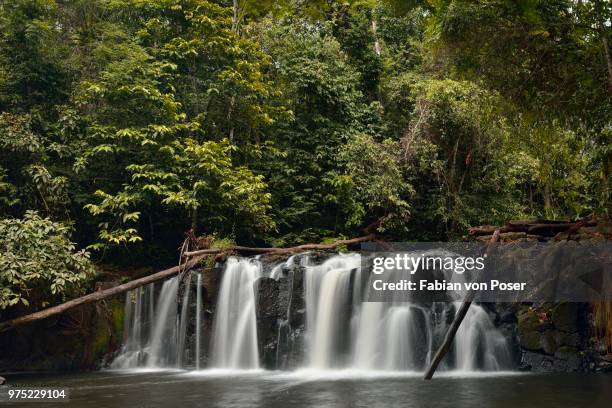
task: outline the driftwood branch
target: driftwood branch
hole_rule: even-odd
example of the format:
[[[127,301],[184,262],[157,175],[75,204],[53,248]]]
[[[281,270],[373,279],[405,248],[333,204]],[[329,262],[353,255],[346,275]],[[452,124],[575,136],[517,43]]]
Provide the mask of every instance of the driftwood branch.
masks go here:
[[[298,246],[286,248],[255,248],[239,246],[235,246],[223,249],[206,249],[187,252],[183,254],[186,257],[215,254],[225,252],[256,253],[263,253],[284,254],[293,253],[311,250],[328,250],[337,248],[338,246],[347,245],[353,245],[364,242],[372,241],[376,238],[375,234],[370,234],[368,235],[346,240],[341,240],[328,244],[306,244]]]
[[[436,353],[429,368],[425,374],[424,379],[427,380],[431,380],[439,364],[450,349],[456,334],[460,326],[468,311],[475,296],[476,291],[468,291],[461,306],[457,312],[453,321],[446,335],[442,344]],[[491,239],[485,250],[485,254],[490,250],[491,244],[497,242],[500,234],[500,229],[495,230]]]
[[[195,267],[205,256],[199,256],[191,259],[185,263],[139,279],[133,280],[124,284],[107,289],[94,292],[89,294],[43,310],[16,318],[6,321],[0,323],[0,332],[9,330],[19,326],[60,314],[76,307],[95,302],[132,290],[139,287],[168,278],[185,270]]]

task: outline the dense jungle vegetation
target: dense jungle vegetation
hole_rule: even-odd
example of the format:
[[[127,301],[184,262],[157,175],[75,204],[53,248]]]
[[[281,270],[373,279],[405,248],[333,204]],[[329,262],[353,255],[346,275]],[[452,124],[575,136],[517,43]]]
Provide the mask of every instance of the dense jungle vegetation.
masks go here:
[[[378,231],[393,240],[443,240],[460,238],[469,226],[500,223],[521,216],[561,219],[609,215],[612,129],[612,5],[609,1],[537,0],[317,1],[293,0],[0,0],[0,310],[19,303],[37,308],[78,291],[96,272],[95,264],[158,265],[176,262],[176,251],[188,229],[215,240],[281,246],[359,235],[365,227],[379,220]]]

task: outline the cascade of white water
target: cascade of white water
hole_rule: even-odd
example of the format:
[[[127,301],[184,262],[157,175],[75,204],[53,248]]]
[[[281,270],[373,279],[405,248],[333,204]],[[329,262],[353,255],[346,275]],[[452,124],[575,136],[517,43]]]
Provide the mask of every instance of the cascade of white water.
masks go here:
[[[150,299],[153,299],[154,293],[154,283],[126,293],[124,325],[124,344],[120,353],[112,363],[110,367],[122,369],[137,367],[144,363],[146,359],[148,348],[149,335],[154,319],[154,311]]]
[[[261,264],[258,260],[240,259],[231,257],[227,260],[224,271],[216,309],[211,354],[214,368],[233,368],[250,369],[259,367],[259,356],[257,336],[255,282],[262,274]]]
[[[295,255],[291,255],[284,263],[280,263],[273,267],[270,273],[269,277],[276,280],[280,279],[283,273],[283,269],[292,267],[294,264]]]
[[[432,354],[433,340],[433,329],[430,319],[431,309],[406,301],[404,294],[392,292],[388,294],[384,302],[364,302],[354,308],[357,322],[354,331],[354,345],[352,357],[352,362],[355,367],[368,370],[421,370],[429,360]],[[397,281],[399,277],[396,271],[390,271],[386,274],[371,276],[366,285],[366,290],[370,290],[374,279],[390,282]]]
[[[189,313],[189,303],[192,275],[190,272],[185,280],[186,283],[183,295],[182,302],[180,318],[179,331],[177,358],[177,367],[183,367],[185,350],[186,337]]]
[[[358,254],[342,254],[331,258],[320,265],[306,267],[305,278],[305,288],[307,324],[306,328],[310,359],[309,366],[315,368],[328,368],[337,366],[339,357],[338,352],[341,348],[342,339],[341,335],[347,331],[343,327],[343,320],[350,318],[348,305],[352,299],[350,291],[351,272],[360,268],[360,258]]]
[[[472,304],[457,333],[455,341],[456,359],[456,365],[457,369],[467,371],[472,371],[480,369],[488,371],[501,370],[510,366],[510,356],[508,350],[507,340],[504,337],[494,326],[490,318],[484,308],[478,305]]]
[[[362,276],[360,254],[337,254],[316,265],[311,257],[300,254],[297,276],[302,269],[306,321],[304,339],[305,364],[310,368],[322,369],[353,368],[364,370],[423,370],[430,361],[457,306],[452,303],[415,303],[398,292],[391,292],[380,302],[362,302],[372,287],[372,279],[398,281],[393,271],[375,276]],[[193,275],[185,277],[180,317],[178,313],[179,277],[166,280],[156,298],[153,284],[126,293],[124,344],[122,351],[112,364],[111,368],[156,367],[183,367],[185,358],[189,356],[196,369],[200,369],[203,322],[203,277],[197,272],[195,312],[189,302]],[[257,369],[260,363],[256,311],[257,280],[264,276],[260,259],[232,258],[226,262],[215,311],[210,359],[212,368]],[[495,326],[486,310],[481,305],[473,304],[457,333],[453,350],[443,364],[443,369],[474,370],[497,370],[511,368],[511,362],[508,341]],[[285,351],[303,343],[292,336],[300,336],[300,328],[292,329],[289,320],[291,309],[288,305],[286,320],[279,319],[277,363],[283,366],[290,360],[278,354],[282,338]],[[276,280],[285,279],[284,269],[296,265],[292,256],[283,264],[277,265],[266,275]],[[193,352],[186,353],[188,328],[195,328],[195,342]]]
[[[172,366],[177,353],[178,326],[177,315],[177,299],[179,283],[179,278],[175,277],[164,282],[160,293],[156,311],[154,327],[149,349],[149,354],[147,364],[148,367],[159,367]]]
[[[196,369],[199,370],[200,368],[200,364],[201,332],[201,320],[202,298],[202,274],[198,272],[197,278],[196,317],[196,342],[195,363]]]

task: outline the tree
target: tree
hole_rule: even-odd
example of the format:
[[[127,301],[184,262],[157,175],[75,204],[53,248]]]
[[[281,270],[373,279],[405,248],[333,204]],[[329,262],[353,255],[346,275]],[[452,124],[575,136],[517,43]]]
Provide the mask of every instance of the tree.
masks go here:
[[[359,134],[345,145],[339,152],[338,159],[344,166],[343,172],[335,177],[332,181],[338,192],[334,195],[330,194],[326,197],[337,204],[342,210],[342,216],[348,231],[368,223],[376,223],[379,232],[388,231],[401,235],[407,223],[410,213],[410,206],[407,200],[414,192],[412,187],[403,180],[400,164],[400,157],[396,154],[400,149],[397,143],[388,139],[378,144],[371,135]]]
[[[93,180],[101,173],[109,174],[109,179],[94,183],[99,200],[85,205],[93,215],[105,217],[100,226],[100,237],[105,243],[122,244],[141,241],[142,217],[146,212],[147,219],[163,217],[162,212],[171,210],[195,231],[202,227],[208,232],[230,233],[238,227],[267,230],[275,226],[266,212],[270,198],[263,180],[245,167],[234,164],[231,154],[235,149],[226,137],[234,134],[224,122],[231,120],[234,126],[243,117],[252,130],[258,121],[272,120],[258,101],[266,91],[255,59],[252,66],[247,60],[258,57],[246,54],[254,46],[240,39],[230,29],[222,9],[206,1],[180,8],[182,23],[163,25],[155,16],[162,14],[176,15],[176,6],[140,2],[136,5],[147,18],[135,26],[142,40],[125,44],[121,59],[109,63],[96,81],[83,81],[76,99],[89,130],[89,147],[83,154],[79,163]],[[231,113],[217,111],[225,100],[227,109],[230,99],[235,102],[230,120],[223,117]],[[114,162],[110,170],[107,165],[109,159]]]
[[[69,228],[63,225],[41,217],[34,212],[28,210],[22,219],[9,218],[0,220],[0,310],[20,304],[34,308],[42,307],[51,302],[80,293],[84,284],[93,277],[95,270],[89,259],[89,254],[84,251],[77,251],[74,244],[68,238]]]
[[[284,90],[285,104],[293,114],[293,121],[278,122],[272,129],[274,146],[282,152],[275,160],[275,166],[266,172],[273,194],[273,210],[281,235],[278,245],[283,242],[308,241],[324,236],[334,235],[338,226],[344,223],[337,219],[337,208],[327,196],[335,191],[332,180],[339,169],[337,155],[342,146],[377,120],[376,105],[369,106],[358,88],[359,76],[336,39],[325,31],[305,20],[289,24],[264,24],[260,27],[264,49],[271,55],[274,69],[272,73],[273,79]]]

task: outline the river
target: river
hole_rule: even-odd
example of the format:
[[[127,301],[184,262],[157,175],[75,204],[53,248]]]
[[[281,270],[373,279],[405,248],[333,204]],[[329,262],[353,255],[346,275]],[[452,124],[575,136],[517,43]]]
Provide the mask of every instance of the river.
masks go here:
[[[363,372],[350,370],[332,371],[319,371],[299,370],[295,372],[265,371],[261,370],[248,372],[209,370],[192,372],[131,370],[127,371],[105,371],[75,374],[47,375],[21,374],[7,376],[9,385],[1,386],[0,390],[5,395],[10,388],[29,387],[63,387],[69,389],[70,401],[60,402],[32,403],[16,402],[2,405],[25,407],[29,406],[88,407],[104,408],[125,407],[254,407],[277,408],[294,407],[298,408],[315,407],[417,407],[456,408],[513,407],[533,406],[538,408],[555,407],[610,407],[612,402],[612,374],[581,374],[473,373],[448,372],[439,374],[430,382],[423,381],[419,373],[401,373]]]

